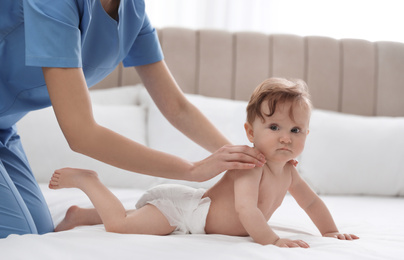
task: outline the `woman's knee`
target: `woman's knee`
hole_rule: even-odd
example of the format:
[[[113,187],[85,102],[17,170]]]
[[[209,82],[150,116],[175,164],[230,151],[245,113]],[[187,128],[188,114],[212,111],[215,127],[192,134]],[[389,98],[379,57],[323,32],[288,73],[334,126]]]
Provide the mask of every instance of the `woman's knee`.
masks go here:
[[[4,166],[0,159],[0,221],[1,225],[0,232],[0,238],[4,238],[11,234],[37,234],[38,232],[35,224],[31,214],[24,201],[17,189],[5,170]]]
[[[8,234],[41,234],[53,231],[53,222],[48,207],[40,189],[30,168],[20,141],[17,137],[13,138],[9,137],[6,142],[4,141],[0,142],[0,203],[1,207],[0,214],[0,222],[4,228],[0,231],[4,237]],[[19,182],[19,186],[14,184]]]

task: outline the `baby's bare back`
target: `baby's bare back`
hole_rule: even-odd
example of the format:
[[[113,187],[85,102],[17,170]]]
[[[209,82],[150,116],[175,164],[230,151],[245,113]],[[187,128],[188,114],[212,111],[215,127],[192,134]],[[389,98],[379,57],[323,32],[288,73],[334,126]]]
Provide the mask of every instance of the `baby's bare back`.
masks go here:
[[[239,173],[227,172],[220,181],[205,193],[204,197],[209,197],[212,201],[206,221],[205,230],[206,234],[219,234],[239,236],[247,236],[248,234],[240,221],[237,213],[235,209],[234,180]],[[280,206],[287,191],[291,179],[283,177],[280,179],[276,179],[263,171],[259,187],[259,201],[257,205],[268,221],[276,209]]]
[[[222,179],[206,192],[204,196],[211,198],[211,204],[208,215],[206,220],[205,231],[208,234],[219,234],[232,235],[239,236],[248,235],[245,230],[243,226],[239,220],[237,213],[235,210],[234,197],[234,182],[232,176],[226,173]]]

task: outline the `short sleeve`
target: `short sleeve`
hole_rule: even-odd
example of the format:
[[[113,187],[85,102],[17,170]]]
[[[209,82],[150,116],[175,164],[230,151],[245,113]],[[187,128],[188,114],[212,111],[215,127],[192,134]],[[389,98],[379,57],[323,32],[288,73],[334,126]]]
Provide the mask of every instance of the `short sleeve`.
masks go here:
[[[126,67],[132,66],[136,66],[154,63],[159,61],[163,59],[163,55],[156,30],[151,25],[147,15],[145,16],[142,28],[132,46],[130,49],[128,54],[123,61],[123,65]]]
[[[24,19],[26,51],[26,66],[54,67],[82,67],[81,52],[81,40],[79,26],[80,17],[78,7],[76,1],[70,0],[59,1],[49,0],[24,0]]]

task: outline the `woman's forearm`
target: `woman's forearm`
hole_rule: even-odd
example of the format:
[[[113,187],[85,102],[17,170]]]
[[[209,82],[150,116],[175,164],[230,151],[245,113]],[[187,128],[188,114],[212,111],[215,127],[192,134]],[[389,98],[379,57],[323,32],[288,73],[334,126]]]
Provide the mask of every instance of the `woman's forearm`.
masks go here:
[[[195,142],[207,150],[211,152],[215,151],[226,144],[230,144],[230,141],[196,108],[193,104],[189,103],[179,114],[169,119],[172,125],[179,129],[182,133]],[[189,118],[193,118],[193,121],[189,120]]]
[[[230,143],[228,139],[192,104],[188,101],[182,92],[171,74],[164,61],[161,61],[156,63],[135,67],[149,93],[160,110],[170,123],[185,135],[208,151],[213,152],[225,145]]]
[[[186,99],[176,84],[171,84],[173,79],[166,86],[164,81],[171,76],[165,67],[165,63],[159,63],[141,66],[138,70],[154,100],[162,112],[184,132],[190,135],[196,141],[211,152],[215,151],[212,155],[199,162],[190,162],[181,158],[151,149],[139,144],[97,124],[93,116],[91,102],[84,76],[81,68],[43,68],[43,72],[54,111],[62,131],[71,149],[111,165],[131,171],[165,178],[198,181],[207,181],[225,170],[234,169],[249,169],[262,165],[265,161],[263,156],[256,150],[246,146],[230,146],[220,147],[228,142]]]
[[[177,179],[192,180],[192,163],[177,157],[150,149],[118,134],[97,124],[94,119],[91,106],[91,102],[82,70],[79,68],[43,68],[44,76],[47,84],[48,90],[58,122],[68,143],[72,150],[86,155],[111,165],[127,170],[165,178]]]
[[[172,155],[157,151],[135,142],[104,127],[95,124],[91,129],[87,129],[87,134],[82,132],[78,139],[73,142],[76,144],[71,146],[74,151],[88,156],[106,163],[129,171],[141,173],[153,176],[174,179],[189,180],[193,180],[192,174],[193,163]]]

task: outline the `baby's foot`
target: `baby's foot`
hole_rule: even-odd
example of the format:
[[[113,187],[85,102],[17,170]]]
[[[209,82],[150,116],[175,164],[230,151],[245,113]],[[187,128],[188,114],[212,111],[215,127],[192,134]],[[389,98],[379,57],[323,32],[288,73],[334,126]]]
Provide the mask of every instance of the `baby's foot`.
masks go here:
[[[76,220],[79,218],[76,218],[78,211],[83,210],[77,206],[71,206],[67,211],[65,217],[56,227],[54,231],[56,232],[68,230],[72,229],[78,226],[79,226],[79,224]]]
[[[53,189],[70,188],[79,188],[89,181],[93,181],[94,179],[98,179],[98,176],[96,172],[89,170],[69,168],[64,168],[55,171],[50,180],[49,184],[49,188]]]

